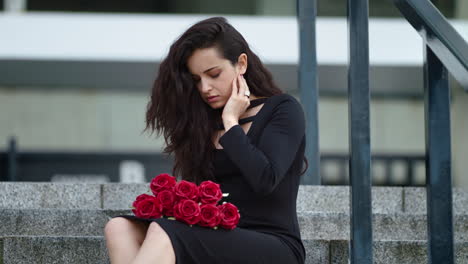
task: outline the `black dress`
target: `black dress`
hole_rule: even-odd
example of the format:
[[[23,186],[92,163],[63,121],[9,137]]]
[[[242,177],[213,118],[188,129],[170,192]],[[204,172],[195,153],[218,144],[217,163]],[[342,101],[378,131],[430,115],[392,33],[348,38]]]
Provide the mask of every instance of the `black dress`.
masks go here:
[[[282,263],[286,264],[305,263],[305,251],[301,240],[296,210],[296,201],[303,161],[305,144],[305,122],[303,110],[295,98],[287,94],[281,94],[267,98],[263,106],[253,119],[251,126],[246,135],[239,124],[228,130],[219,140],[223,148],[216,150],[214,163],[216,180],[221,186],[223,193],[229,193],[228,197],[222,200],[234,203],[238,208],[241,216],[239,226],[233,230],[213,229],[197,226],[191,227],[178,221],[163,219],[141,219],[134,216],[122,216],[127,218],[142,221],[155,221],[166,231],[171,240],[175,252],[177,264],[204,263],[267,264]]]

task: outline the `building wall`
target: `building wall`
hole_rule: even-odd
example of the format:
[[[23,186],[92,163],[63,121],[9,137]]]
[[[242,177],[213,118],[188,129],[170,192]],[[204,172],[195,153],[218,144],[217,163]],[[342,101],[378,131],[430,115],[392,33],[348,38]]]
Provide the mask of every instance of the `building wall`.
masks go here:
[[[452,155],[453,163],[452,168],[453,181],[456,186],[468,188],[468,159],[467,155],[468,145],[468,93],[464,91],[455,83],[452,92],[451,122],[452,136]]]
[[[163,142],[156,140],[151,140],[148,135],[143,134],[146,103],[147,95],[142,93],[108,92],[88,90],[63,90],[39,88],[33,90],[24,88],[7,89],[3,87],[0,91],[0,124],[2,124],[0,131],[0,148],[6,148],[7,139],[11,134],[17,137],[20,149],[57,150],[160,150]]]
[[[296,0],[287,0],[283,1],[279,0],[256,0],[257,6],[257,14],[264,15],[296,15]],[[347,16],[347,1],[339,0],[317,0],[317,14],[320,16],[334,17],[339,16]],[[374,17],[401,17],[401,14],[392,1],[384,0],[369,0],[369,16]],[[432,1],[446,17],[453,18],[455,9],[453,1],[457,1],[459,6],[464,1],[463,5],[467,4],[465,0],[432,0]]]
[[[0,92],[0,145],[0,149],[6,149],[9,136],[16,135],[20,150],[67,150],[71,151],[90,150],[161,151],[164,145],[163,139],[143,132],[145,125],[145,113],[148,95],[144,93],[96,91],[84,89],[69,89],[11,88],[1,87]],[[373,153],[425,153],[424,127],[424,101],[416,99],[373,99],[371,103],[371,145]],[[319,103],[319,119],[320,147],[322,152],[348,153],[348,109],[347,98],[331,97],[321,97]],[[455,186],[468,186],[468,180],[465,175],[468,168],[466,157],[468,126],[468,94],[459,87],[453,87],[452,92],[452,141],[453,175]]]
[[[163,145],[162,138],[156,139],[142,132],[145,126],[144,119],[148,95],[143,93],[121,92],[111,92],[87,90],[62,90],[14,88],[0,88],[0,95],[0,138],[4,139],[0,144],[0,148],[6,148],[8,135],[16,135],[21,149],[50,149],[89,150],[97,149],[112,150],[153,150],[160,151]],[[402,152],[421,153],[424,149],[424,121],[423,102],[419,100],[388,100],[378,99],[371,102],[371,136],[373,152]],[[322,97],[319,102],[320,134],[320,147],[325,152],[347,152],[348,146],[348,107],[346,98],[328,97]]]
[[[117,150],[140,151],[161,151],[164,145],[163,140],[142,132],[145,126],[144,119],[148,95],[140,92],[107,91],[82,88],[66,89],[43,87],[0,87],[0,149],[6,149],[8,139],[12,134],[17,137],[20,150]],[[376,99],[371,101],[371,145],[373,153],[425,153],[424,134],[424,102],[420,99]],[[322,152],[348,152],[348,112],[347,97],[321,97],[319,102],[320,144]],[[468,148],[468,94],[455,85],[452,90],[452,141],[453,175],[455,185],[468,187],[466,152]],[[240,13],[248,11],[263,15],[295,15],[295,1],[265,0],[245,1],[238,5]],[[173,5],[181,5],[179,9],[219,10],[219,1],[208,0],[204,1],[192,1],[190,7],[183,1],[173,1]],[[319,14],[326,15],[344,15],[346,10],[337,9],[344,2],[319,0],[318,4]],[[383,8],[388,2],[371,1],[371,15],[396,16],[395,10]],[[457,18],[468,19],[468,2],[464,0],[457,0],[455,14]]]
[[[463,19],[468,19],[468,1],[464,0],[457,0],[456,4],[455,13],[456,18]]]
[[[117,150],[160,150],[163,145],[162,138],[152,138],[146,133],[142,134],[145,124],[145,112],[148,95],[142,93],[102,92],[84,90],[62,91],[43,89],[10,89],[2,88],[0,92],[0,121],[2,125],[0,132],[0,138],[5,139],[10,135],[16,135],[20,148],[29,149],[51,149],[90,150],[94,149]],[[371,140],[373,152],[412,152],[421,153],[424,149],[424,115],[423,102],[419,100],[380,100],[371,101]],[[348,107],[347,98],[322,97],[319,102],[320,134],[320,145],[322,150],[326,152],[347,152],[348,146]],[[0,148],[6,148],[7,140],[0,142]]]

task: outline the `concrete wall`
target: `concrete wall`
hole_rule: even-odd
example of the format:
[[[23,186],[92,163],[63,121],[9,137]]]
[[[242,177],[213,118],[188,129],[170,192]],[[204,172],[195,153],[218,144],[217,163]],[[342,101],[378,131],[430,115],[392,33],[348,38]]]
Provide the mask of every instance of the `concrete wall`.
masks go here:
[[[468,1],[464,0],[456,0],[455,10],[455,14],[456,18],[463,19],[468,19]]]
[[[140,92],[109,91],[67,87],[51,88],[0,87],[0,149],[6,149],[8,136],[16,135],[20,149],[37,150],[96,150],[161,151],[163,143],[162,138],[154,138],[147,134],[143,134],[145,112],[148,94]],[[373,152],[424,153],[424,104],[423,100],[399,99],[388,100],[376,99],[371,102],[371,144]],[[320,147],[323,152],[348,152],[348,107],[346,98],[322,97],[319,104],[320,136]],[[458,87],[453,87],[452,92],[452,149],[454,182],[456,186],[468,186],[468,179],[465,175],[468,170],[468,164],[465,152],[468,148],[468,94]],[[265,0],[256,0],[254,6],[248,1],[243,1],[242,8],[252,10],[261,15],[295,15],[295,1]],[[456,17],[468,19],[468,2],[464,0],[457,0]],[[325,1],[319,1],[319,8],[325,8]],[[216,1],[204,1],[208,6]]]
[[[452,134],[452,153],[453,165],[452,169],[453,175],[453,180],[455,185],[468,188],[468,158],[467,154],[468,148],[468,94],[455,84],[452,90],[451,124]]]
[[[382,153],[389,152],[396,153],[420,153],[424,152],[424,103],[420,100],[392,99],[392,100],[376,99],[371,101],[371,143],[372,151]],[[329,151],[348,152],[348,107],[347,98],[325,98],[321,97],[319,104],[320,147],[324,151]]]
[[[256,3],[256,13],[259,15],[275,15],[288,16],[292,16],[296,15],[296,0],[257,0]]]
[[[0,149],[5,149],[9,135],[16,135],[21,150],[68,150],[72,151],[87,150],[157,151],[161,151],[164,144],[162,139],[142,132],[145,125],[144,120],[148,95],[144,93],[96,91],[83,89],[44,89],[10,88],[2,87],[0,91]],[[423,100],[397,99],[374,99],[371,103],[371,145],[373,153],[425,153],[424,129],[424,104]],[[348,111],[347,98],[321,97],[319,104],[320,146],[322,152],[348,152]],[[452,92],[452,149],[454,185],[468,187],[466,151],[468,147],[468,115],[468,95],[459,87],[453,87]]]
[[[163,143],[161,139],[153,140],[147,133],[141,134],[144,127],[144,117],[148,95],[141,93],[107,92],[87,90],[76,90],[68,91],[40,89],[12,89],[0,88],[0,121],[2,125],[0,131],[0,148],[6,148],[8,135],[17,135],[20,148],[29,149],[65,149],[78,150],[95,149],[118,150],[160,150]],[[423,102],[418,100],[374,100],[371,105],[371,119],[372,149],[377,152],[414,152],[419,153],[424,150],[424,121]],[[325,97],[320,99],[320,144],[323,151],[332,151],[347,152],[348,146],[348,113],[347,98],[341,98]]]
[[[0,88],[0,148],[5,148],[7,139],[11,135],[16,135],[20,149],[86,150],[159,150],[162,145],[160,141],[151,140],[147,134],[140,134],[144,128],[144,123],[147,95],[142,93],[107,92],[88,90],[72,90],[44,89],[37,88],[32,90],[23,88],[12,89]]]
[[[468,167],[467,163],[468,159],[466,155],[468,148],[468,93],[462,91],[461,87],[455,84],[455,89],[452,89],[453,102],[452,109],[452,125],[451,123],[453,133],[452,144],[453,172],[455,185],[462,186],[468,188],[468,174],[467,176]],[[468,1],[464,0],[457,0],[456,3],[456,13],[455,11],[456,18],[467,20],[468,18]]]

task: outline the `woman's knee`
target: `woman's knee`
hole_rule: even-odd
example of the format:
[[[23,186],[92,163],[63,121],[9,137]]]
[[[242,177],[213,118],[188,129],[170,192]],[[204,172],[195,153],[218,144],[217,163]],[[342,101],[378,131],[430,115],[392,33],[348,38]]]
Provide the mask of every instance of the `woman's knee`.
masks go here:
[[[158,223],[154,222],[152,222],[149,226],[146,235],[146,239],[157,240],[159,244],[172,247],[172,244],[168,235],[165,231]]]
[[[105,236],[107,237],[111,236],[115,234],[121,233],[121,231],[122,231],[129,228],[128,226],[129,224],[129,220],[126,219],[121,217],[117,217],[109,220],[106,224],[104,230]]]
[[[136,236],[138,240],[143,240],[145,231],[144,228],[136,223],[134,223],[130,220],[122,217],[115,217],[108,221],[104,229],[104,233],[107,238],[117,236],[126,236],[124,235]]]

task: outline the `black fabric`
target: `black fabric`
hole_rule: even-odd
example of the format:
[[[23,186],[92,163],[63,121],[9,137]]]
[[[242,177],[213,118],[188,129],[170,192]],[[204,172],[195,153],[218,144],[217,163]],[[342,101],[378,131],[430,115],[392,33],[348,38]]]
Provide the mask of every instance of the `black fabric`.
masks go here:
[[[264,103],[268,98],[258,98],[260,99],[255,99],[250,101],[250,105],[246,108],[249,109],[258,106]],[[251,122],[255,119],[256,115],[252,116],[251,116],[244,118],[239,119],[238,122],[241,125],[246,123]],[[224,125],[225,124],[221,123],[217,125],[219,130],[224,130]]]
[[[229,193],[228,197],[222,199],[237,205],[241,215],[240,223],[236,229],[229,231],[221,229],[216,230],[197,226],[191,227],[177,221],[162,219],[144,220],[129,215],[124,218],[158,222],[170,237],[175,251],[177,264],[204,263],[227,263],[303,264],[305,259],[305,252],[301,239],[296,210],[296,202],[305,145],[305,122],[303,110],[295,98],[285,93],[268,98],[258,113],[246,135],[238,124],[229,130],[218,140],[223,148],[216,150],[214,163],[216,180],[221,186],[223,193]]]
[[[250,104],[247,109],[249,109],[257,106],[264,103],[268,98],[264,97],[265,98],[260,98],[251,100],[250,103]]]

